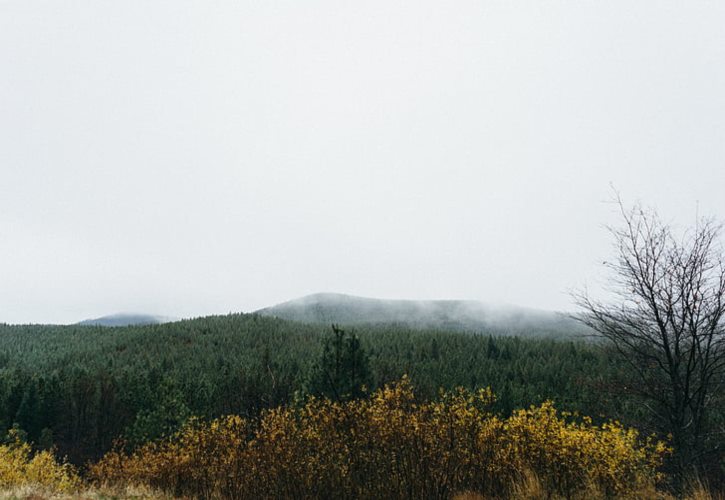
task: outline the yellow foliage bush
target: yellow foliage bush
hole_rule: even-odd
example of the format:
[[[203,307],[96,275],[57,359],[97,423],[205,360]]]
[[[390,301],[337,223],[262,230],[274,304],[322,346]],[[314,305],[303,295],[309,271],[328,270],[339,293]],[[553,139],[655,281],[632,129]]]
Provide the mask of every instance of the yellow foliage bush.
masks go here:
[[[589,420],[558,413],[550,403],[517,412],[508,418],[500,418],[489,411],[495,397],[488,388],[473,392],[460,389],[442,395],[437,402],[417,402],[407,377],[398,383],[379,390],[366,399],[343,402],[312,399],[300,407],[267,410],[257,421],[231,416],[209,422],[193,421],[172,438],[143,446],[129,454],[120,450],[112,451],[90,469],[91,478],[102,484],[145,484],[174,494],[206,498],[449,498],[462,491],[499,496],[511,495],[511,488],[525,473],[532,472],[548,491],[564,496],[593,487],[611,496],[623,496],[659,480],[657,469],[668,450],[662,443],[640,438],[635,431],[614,423],[597,426]]]
[[[31,448],[28,444],[16,439],[9,445],[0,445],[0,489],[16,488],[26,486],[39,487],[54,492],[70,492],[74,490],[80,485],[80,481],[75,471],[68,463],[59,463],[50,451],[41,451],[33,454]]]

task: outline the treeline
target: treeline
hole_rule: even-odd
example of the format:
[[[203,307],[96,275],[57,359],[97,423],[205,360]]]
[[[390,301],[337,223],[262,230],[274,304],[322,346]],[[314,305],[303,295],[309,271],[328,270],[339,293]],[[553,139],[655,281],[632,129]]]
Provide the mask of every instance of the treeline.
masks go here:
[[[498,395],[492,410],[504,415],[551,398],[563,409],[603,418],[616,417],[629,424],[638,424],[638,409],[622,396],[608,395],[623,367],[616,365],[604,350],[588,342],[496,337],[496,331],[473,334],[415,330],[400,326],[361,326],[335,334],[332,329],[252,315],[234,314],[157,325],[117,328],[85,326],[0,326],[0,435],[6,435],[13,428],[40,449],[55,448],[77,465],[100,458],[119,437],[131,447],[175,432],[192,416],[210,419],[224,415],[257,416],[261,410],[303,400],[310,393],[341,397],[352,389],[371,392],[408,374],[420,398],[433,400],[441,389],[490,387]],[[351,381],[346,371],[350,365],[357,371]]]

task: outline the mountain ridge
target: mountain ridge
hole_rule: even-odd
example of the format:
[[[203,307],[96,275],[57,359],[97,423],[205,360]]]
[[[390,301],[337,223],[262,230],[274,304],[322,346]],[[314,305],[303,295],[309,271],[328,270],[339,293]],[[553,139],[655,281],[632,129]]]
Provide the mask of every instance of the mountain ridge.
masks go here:
[[[570,317],[562,313],[508,305],[497,306],[474,300],[441,299],[437,300],[393,299],[380,299],[336,293],[324,292],[304,296],[257,310],[257,314],[302,322],[327,324],[334,323],[352,326],[358,324],[398,324],[423,329],[447,329],[459,331],[488,332],[507,335],[560,336],[574,336],[586,333],[586,328]]]
[[[118,313],[107,315],[96,318],[88,319],[76,323],[77,325],[86,326],[123,326],[144,325],[159,324],[173,321],[173,319],[155,315],[136,313]]]

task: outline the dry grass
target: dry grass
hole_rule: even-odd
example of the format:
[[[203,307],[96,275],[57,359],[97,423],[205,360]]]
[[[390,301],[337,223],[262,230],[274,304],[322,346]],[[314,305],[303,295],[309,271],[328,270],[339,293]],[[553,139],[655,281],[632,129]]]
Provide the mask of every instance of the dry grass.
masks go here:
[[[59,493],[40,486],[27,485],[0,491],[0,500],[120,500],[171,500],[175,497],[151,489],[145,486],[102,487],[82,489],[73,493]],[[451,500],[564,500],[564,498],[547,491],[543,484],[533,472],[527,472],[512,486],[510,495],[507,499],[482,495],[476,492],[467,491],[458,493],[453,496]],[[687,493],[681,500],[725,500],[725,496],[709,492],[705,486],[698,482],[693,482]],[[676,500],[677,497],[658,491],[653,487],[645,487],[625,498],[629,500]],[[595,487],[589,487],[567,498],[567,500],[604,500],[609,498]]]
[[[721,493],[715,493],[710,491],[700,480],[695,480],[691,482],[689,489],[688,487],[689,492],[685,500],[725,500],[725,494]]]
[[[0,499],[5,500],[68,500],[72,499],[77,500],[171,500],[173,497],[161,492],[155,491],[145,486],[135,486],[129,485],[124,487],[106,488],[107,487],[82,489],[71,493],[61,493],[40,486],[28,485],[0,491]]]
[[[511,485],[510,496],[503,498],[487,496],[477,492],[467,491],[458,493],[453,496],[451,500],[594,500],[606,500],[611,498],[593,484],[569,496],[563,497],[549,491],[533,471],[526,471]],[[645,486],[622,497],[628,500],[725,500],[725,495],[709,491],[707,487],[698,481],[692,481],[684,496],[677,497],[665,492],[657,490],[653,485]]]

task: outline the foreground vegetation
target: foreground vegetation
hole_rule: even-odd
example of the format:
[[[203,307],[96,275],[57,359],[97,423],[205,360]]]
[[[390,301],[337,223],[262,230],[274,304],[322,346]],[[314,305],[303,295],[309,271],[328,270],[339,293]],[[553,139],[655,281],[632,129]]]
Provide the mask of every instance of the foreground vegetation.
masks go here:
[[[627,367],[593,342],[494,336],[495,331],[474,333],[417,330],[395,325],[356,327],[354,333],[241,313],[166,324],[120,328],[0,325],[0,439],[5,434],[4,449],[19,453],[29,465],[6,476],[26,479],[0,482],[9,492],[38,487],[54,494],[112,495],[121,498],[143,491],[142,497],[178,495],[243,497],[251,491],[266,497],[334,494],[363,497],[376,496],[381,485],[390,485],[401,499],[424,495],[445,498],[466,493],[526,498],[523,490],[591,497],[626,494],[652,499],[655,486],[666,490],[687,484],[672,479],[671,457],[658,442],[667,440],[637,401]],[[63,469],[67,486],[45,485],[34,471],[45,468],[48,477]],[[714,490],[723,465],[722,453],[711,456],[713,474],[705,479]],[[722,420],[722,398],[712,400],[714,421]],[[390,386],[407,375],[415,383],[415,397],[408,381]],[[556,401],[560,414],[548,401]]]
[[[116,328],[85,326],[0,326],[0,438],[15,426],[26,434],[28,440],[44,450],[55,446],[60,456],[66,456],[77,465],[100,458],[119,437],[134,445],[175,432],[191,415],[209,419],[231,414],[254,417],[263,409],[285,405],[308,394],[331,394],[319,366],[331,329],[251,315],[237,314],[156,325]],[[620,369],[600,351],[583,342],[494,337],[495,331],[472,334],[417,330],[389,325],[354,329],[368,370],[356,381],[372,390],[410,374],[420,398],[434,399],[439,388],[490,386],[498,396],[494,409],[504,414],[551,398],[567,410],[633,421],[616,408],[624,404],[621,395],[602,397],[602,388]]]
[[[498,496],[511,494],[511,484],[528,472],[535,474],[549,492],[564,496],[594,489],[607,496],[622,496],[653,487],[661,478],[657,471],[668,448],[663,443],[639,438],[637,432],[612,422],[598,427],[588,419],[577,419],[558,413],[550,403],[515,412],[509,418],[500,418],[490,412],[494,399],[490,390],[482,389],[474,393],[463,389],[443,394],[436,402],[418,402],[406,377],[400,383],[381,389],[367,398],[341,402],[313,399],[300,406],[266,410],[258,420],[232,416],[206,423],[193,421],[168,440],[146,444],[133,452],[113,451],[90,469],[91,477],[101,484],[143,483],[176,495],[205,498],[449,498],[462,491]]]
[[[29,444],[21,440],[17,433],[11,433],[11,440],[8,444],[0,446],[0,488],[20,488],[28,485],[55,493],[70,493],[78,489],[80,482],[75,469],[68,464],[58,461],[54,455],[48,451],[33,452]]]
[[[129,452],[121,444],[87,469],[82,480],[77,469],[46,451],[34,451],[13,431],[14,441],[0,447],[0,498],[52,499],[81,498],[91,499],[122,498],[147,499],[194,498],[451,498],[459,500],[505,499],[650,498],[674,499],[657,486],[667,486],[661,468],[664,457],[673,451],[664,444],[613,421],[595,426],[590,418],[557,411],[549,401],[503,418],[491,411],[495,399],[490,389],[442,391],[436,402],[418,400],[406,376],[401,381],[362,398],[339,402],[313,397],[297,405],[266,410],[259,418],[245,419],[235,415],[209,421],[190,419],[181,430],[166,438],[147,443]],[[692,483],[679,498],[701,500],[718,499],[699,483]]]
[[[461,388],[442,393],[434,402],[417,399],[409,379],[404,379],[360,399],[341,402],[315,398],[294,406],[267,410],[257,419],[230,416],[210,421],[192,419],[178,432],[167,438],[145,444],[130,452],[119,447],[91,465],[83,482],[73,467],[55,459],[49,452],[33,452],[16,436],[15,442],[0,447],[0,498],[119,498],[154,499],[181,498],[450,498],[460,500],[480,500],[486,498],[538,499],[673,498],[657,488],[664,478],[659,470],[664,456],[671,452],[666,445],[613,422],[596,426],[589,418],[558,412],[550,402],[517,411],[505,419],[491,412],[495,397],[488,388],[473,392]],[[681,498],[705,500],[714,498],[698,484]]]
[[[631,494],[652,490],[661,477],[657,470],[668,450],[663,443],[639,438],[637,432],[614,423],[596,426],[589,419],[560,414],[548,402],[501,419],[490,411],[495,398],[490,390],[469,391],[462,389],[442,394],[435,402],[418,401],[407,377],[401,382],[372,393],[369,397],[342,402],[312,398],[302,405],[267,410],[254,420],[231,416],[206,422],[194,419],[169,438],[145,444],[130,453],[120,449],[110,452],[88,470],[87,478],[102,490],[128,492],[130,486],[144,486],[143,492],[157,491],[161,495],[201,498],[450,498],[457,493],[504,496],[515,495],[525,480],[535,477],[538,487],[553,494],[569,497],[577,493],[597,491],[606,496]],[[33,486],[45,495],[80,493],[81,482],[74,468],[58,461],[48,452],[31,453],[29,446],[18,439],[0,448],[0,487],[19,493],[24,486]]]

